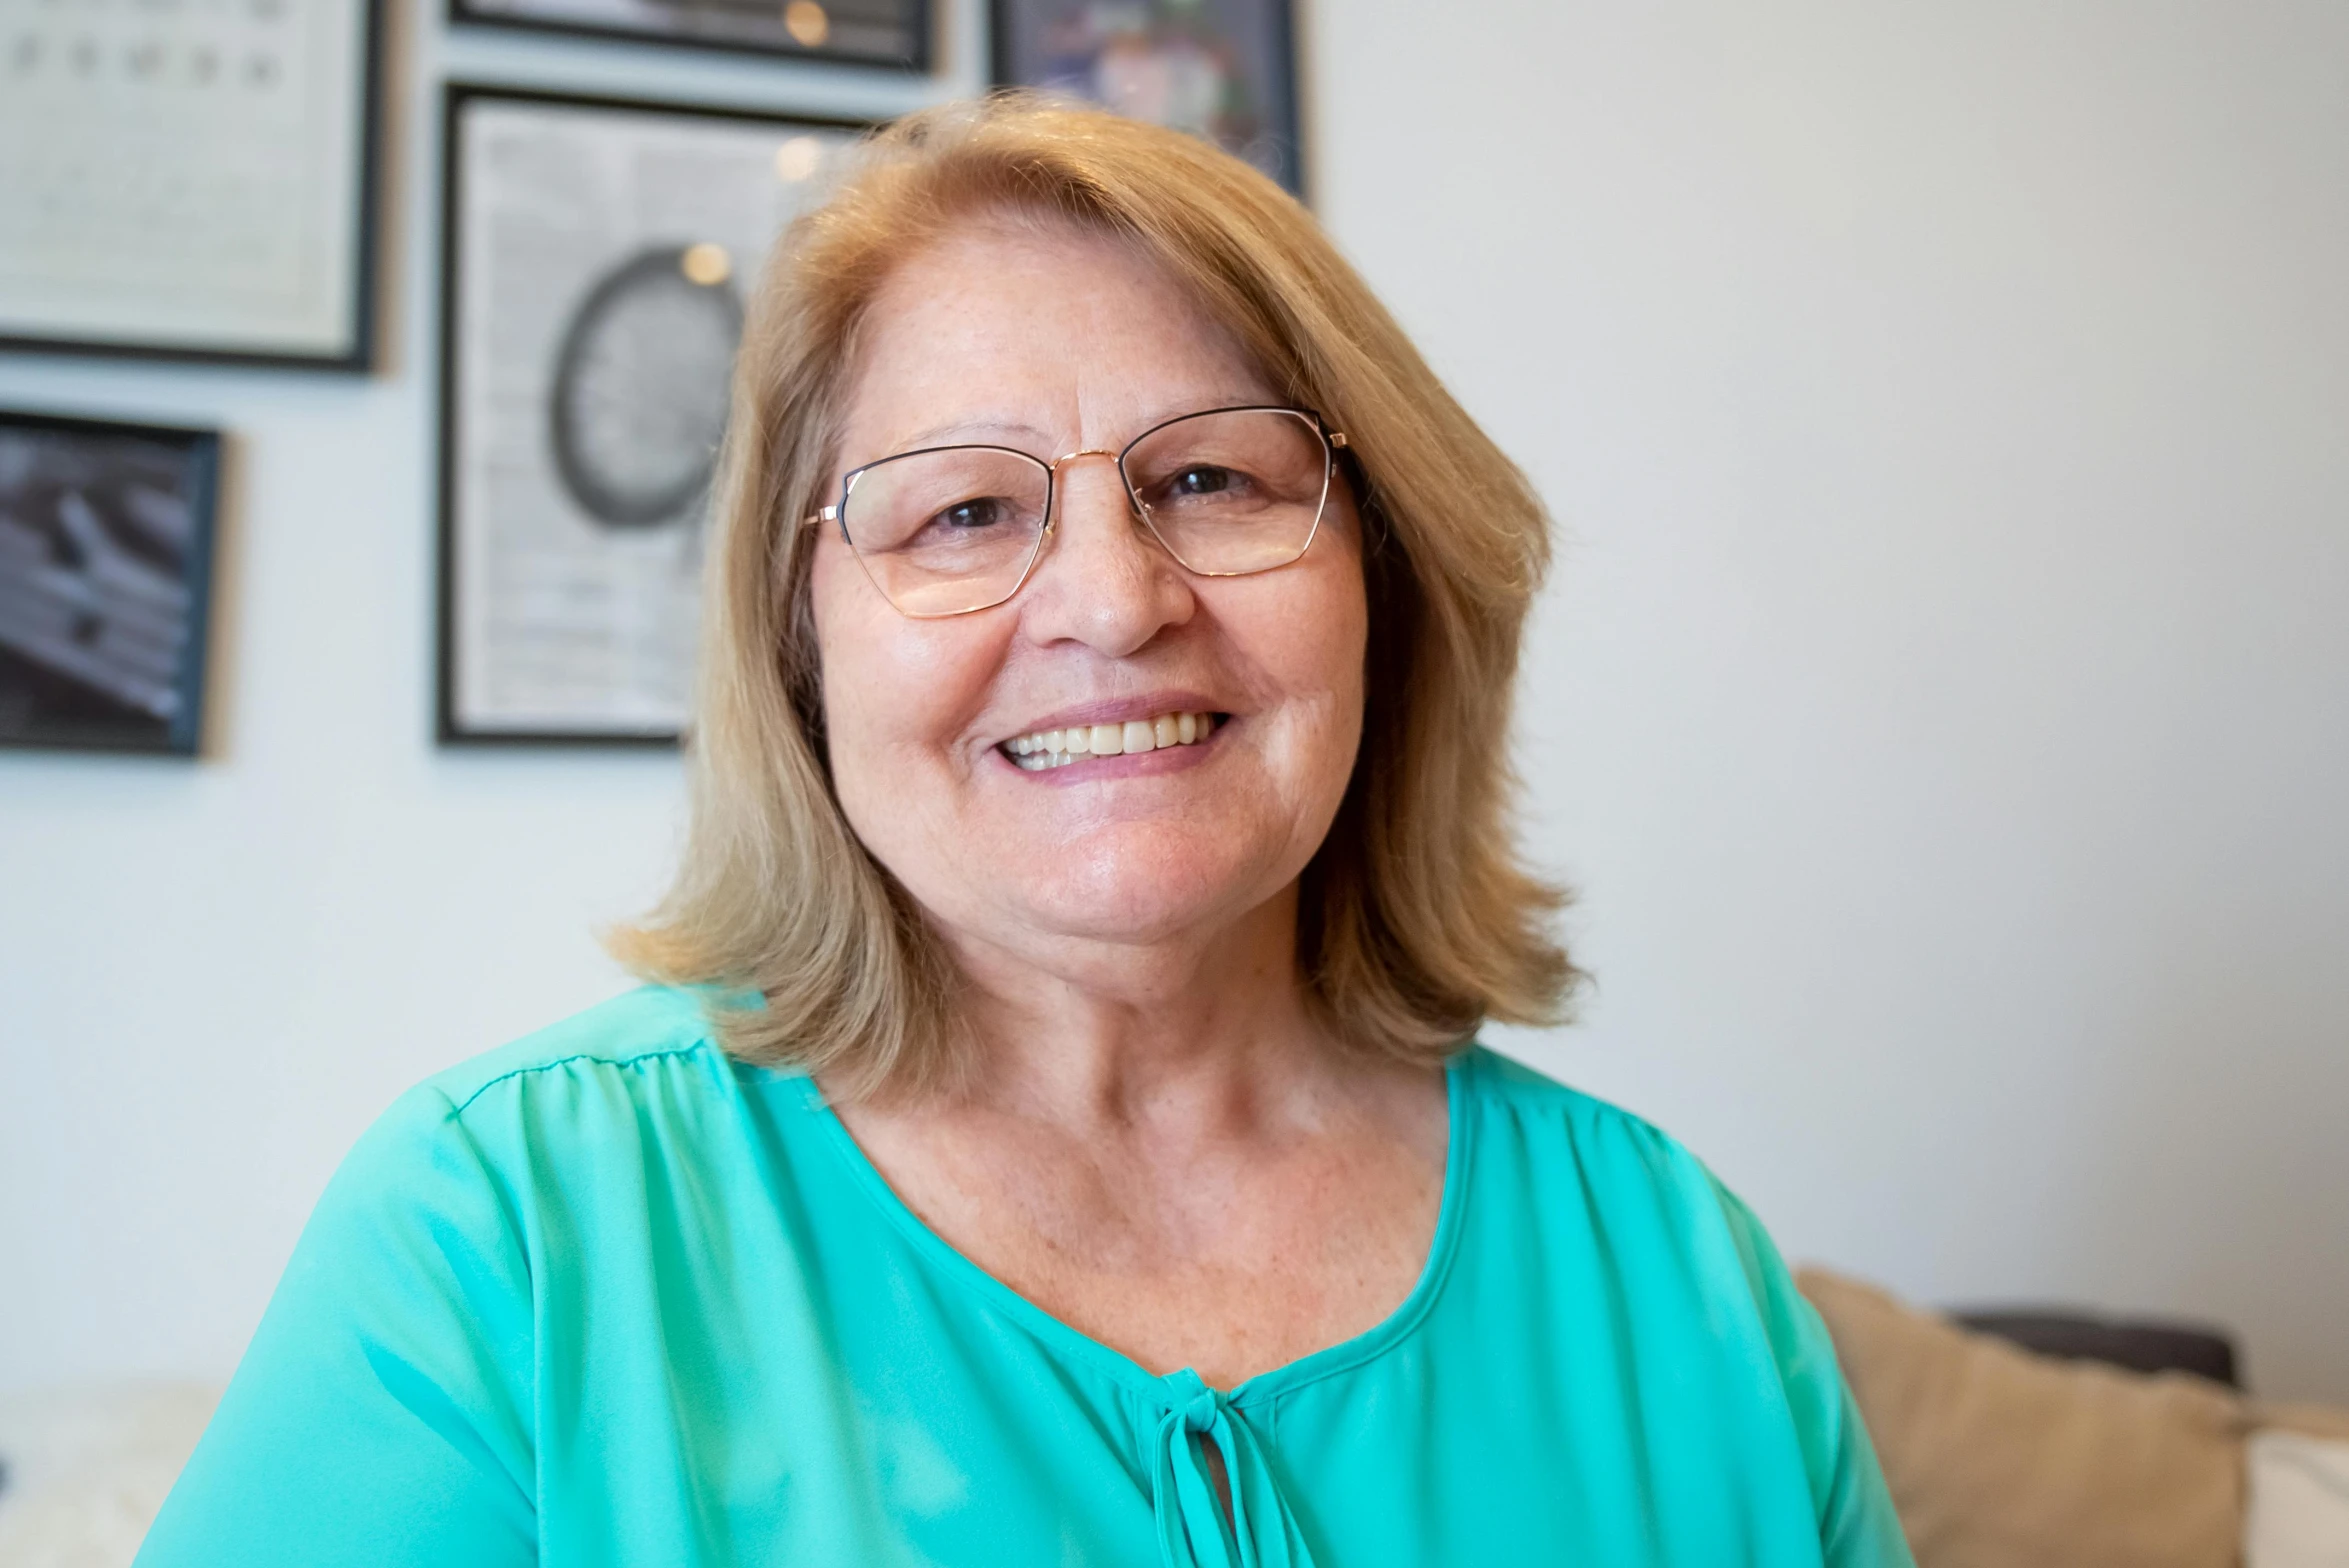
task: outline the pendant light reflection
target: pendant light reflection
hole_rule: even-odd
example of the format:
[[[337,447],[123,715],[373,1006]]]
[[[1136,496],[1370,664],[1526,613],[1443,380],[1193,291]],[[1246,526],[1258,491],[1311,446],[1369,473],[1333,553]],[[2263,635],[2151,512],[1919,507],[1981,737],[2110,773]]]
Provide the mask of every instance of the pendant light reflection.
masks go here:
[[[818,140],[810,136],[798,136],[785,141],[777,149],[773,159],[777,176],[786,183],[796,183],[807,179],[815,173],[822,160],[823,150]]]
[[[689,282],[702,287],[712,287],[722,284],[731,276],[732,266],[730,255],[723,246],[703,241],[686,248],[680,256],[679,269]]]
[[[814,0],[791,0],[783,9],[784,28],[796,42],[805,48],[814,49],[822,46],[829,35],[829,19],[823,6]]]

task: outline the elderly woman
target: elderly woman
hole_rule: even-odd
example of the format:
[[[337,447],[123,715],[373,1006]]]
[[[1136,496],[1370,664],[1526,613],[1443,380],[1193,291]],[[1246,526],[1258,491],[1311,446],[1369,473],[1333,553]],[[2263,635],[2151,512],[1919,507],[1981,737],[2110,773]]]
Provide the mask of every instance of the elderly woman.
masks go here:
[[[1298,206],[1238,162],[1179,136],[1080,111],[1002,101],[902,121],[779,247],[743,347],[719,499],[691,840],[669,901],[620,945],[655,984],[427,1082],[367,1134],[323,1198],[222,1409],[145,1547],[144,1564],[1170,1564],[1905,1564],[1899,1525],[1829,1343],[1753,1216],[1667,1136],[1472,1044],[1480,1020],[1553,1017],[1574,974],[1544,925],[1558,898],[1512,858],[1504,746],[1522,620],[1547,555],[1541,507]]]

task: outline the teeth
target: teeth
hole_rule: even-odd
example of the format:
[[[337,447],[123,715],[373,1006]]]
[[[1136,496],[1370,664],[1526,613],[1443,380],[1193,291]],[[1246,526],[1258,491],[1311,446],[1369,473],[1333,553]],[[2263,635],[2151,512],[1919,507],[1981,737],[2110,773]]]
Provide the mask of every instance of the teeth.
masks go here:
[[[1002,743],[1000,748],[1024,771],[1037,771],[1064,766],[1083,757],[1144,753],[1162,747],[1199,744],[1209,738],[1216,726],[1213,713],[1166,713],[1150,719],[1033,732]]]

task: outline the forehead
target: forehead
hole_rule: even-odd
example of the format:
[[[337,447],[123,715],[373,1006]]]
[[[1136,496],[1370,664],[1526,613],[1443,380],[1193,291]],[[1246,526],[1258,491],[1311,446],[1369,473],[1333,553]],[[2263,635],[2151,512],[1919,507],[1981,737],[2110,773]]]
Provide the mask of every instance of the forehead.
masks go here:
[[[1025,223],[984,216],[901,261],[875,295],[862,325],[844,412],[841,457],[850,464],[922,444],[968,439],[1055,444],[1052,453],[1118,442],[1171,415],[1238,403],[1279,401],[1235,335],[1210,315],[1172,273],[1129,241],[1059,222]]]

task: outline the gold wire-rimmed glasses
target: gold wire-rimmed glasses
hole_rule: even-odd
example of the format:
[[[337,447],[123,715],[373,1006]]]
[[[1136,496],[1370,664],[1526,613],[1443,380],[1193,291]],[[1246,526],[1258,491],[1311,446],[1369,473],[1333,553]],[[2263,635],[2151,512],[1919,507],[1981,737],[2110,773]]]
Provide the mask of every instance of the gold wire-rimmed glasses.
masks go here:
[[[983,444],[938,446],[897,454],[848,471],[838,501],[803,519],[806,526],[835,523],[876,588],[899,612],[911,618],[938,618],[990,609],[1012,598],[1031,575],[1054,525],[1054,495],[1061,466],[1085,457],[1113,458],[1135,514],[1167,553],[1195,576],[1246,576],[1293,563],[1310,547],[1325,508],[1337,451],[1348,441],[1309,409],[1245,405],[1197,412],[1154,425],[1116,452],[1089,448],[1049,461],[1013,448]]]

